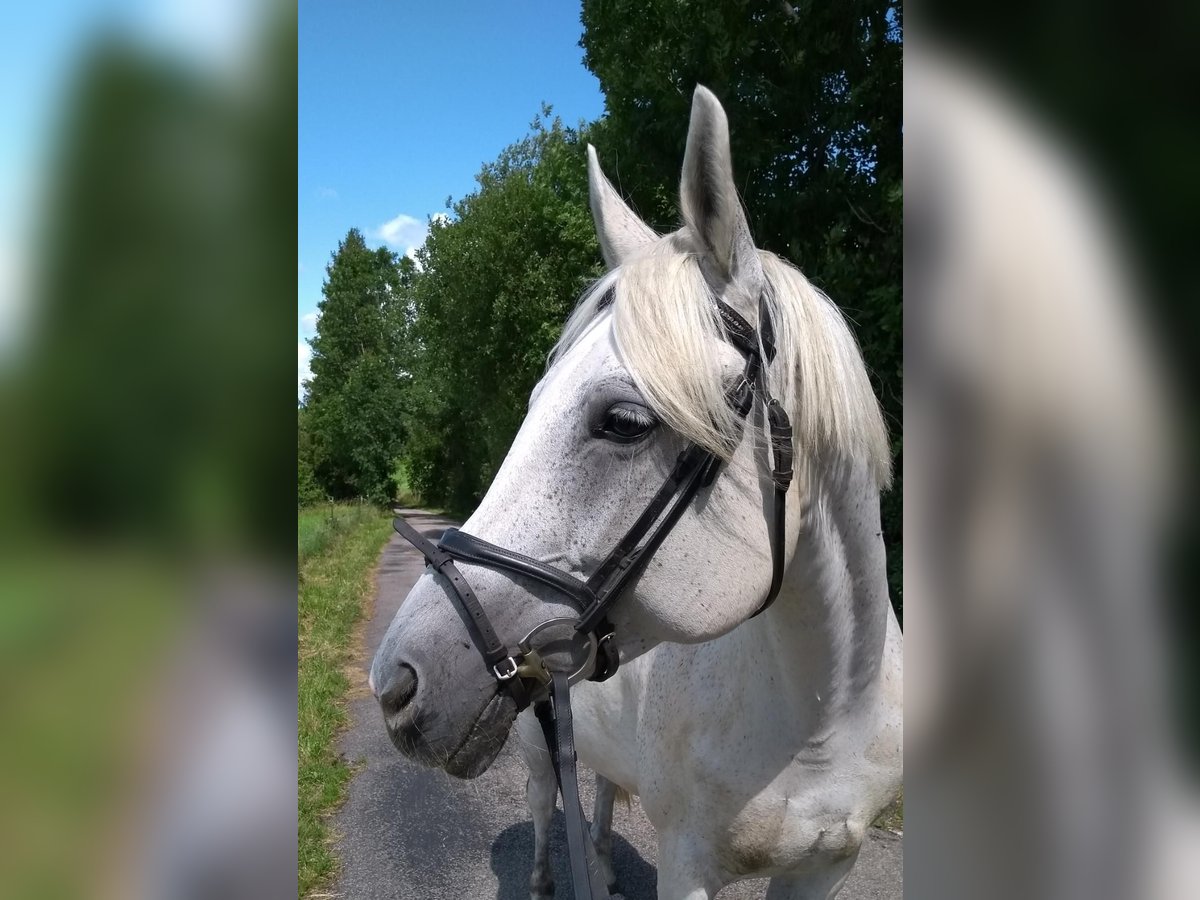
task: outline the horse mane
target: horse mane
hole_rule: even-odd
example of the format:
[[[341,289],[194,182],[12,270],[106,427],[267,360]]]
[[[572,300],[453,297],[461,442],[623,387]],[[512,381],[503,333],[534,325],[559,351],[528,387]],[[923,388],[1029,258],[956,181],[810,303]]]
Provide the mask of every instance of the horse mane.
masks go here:
[[[712,304],[697,301],[713,294],[701,270],[700,258],[685,227],[657,242],[645,252],[606,274],[584,292],[549,357],[552,368],[602,316],[611,314],[618,353],[642,395],[661,420],[683,436],[729,461],[743,436],[743,425],[727,404],[721,362],[711,347],[726,334]],[[767,282],[766,301],[775,332],[777,356],[769,368],[770,389],[789,412],[793,423],[798,465],[826,456],[865,462],[881,490],[891,483],[891,457],[886,427],[857,344],[841,311],[826,295],[812,285],[798,269],[769,251],[758,251]],[[752,323],[757,315],[756,307],[747,317]]]

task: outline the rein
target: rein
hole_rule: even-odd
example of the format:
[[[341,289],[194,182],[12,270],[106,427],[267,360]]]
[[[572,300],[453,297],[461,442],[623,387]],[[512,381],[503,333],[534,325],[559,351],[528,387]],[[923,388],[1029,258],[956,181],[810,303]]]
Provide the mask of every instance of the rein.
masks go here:
[[[519,713],[532,704],[547,742],[563,802],[575,899],[588,900],[610,896],[588,861],[593,858],[579,798],[568,686],[581,680],[604,681],[616,673],[619,663],[614,628],[607,615],[632,579],[641,572],[684,513],[700,489],[711,484],[720,472],[721,458],[694,442],[680,452],[671,473],[629,530],[586,581],[524,555],[453,528],[448,529],[434,545],[402,518],[394,519],[394,529],[422,553],[429,565],[449,581],[451,598],[478,652],[501,689],[510,692]],[[758,332],[735,310],[720,299],[713,300],[729,341],[747,358],[743,375],[726,398],[740,420],[745,421],[758,398],[764,402],[770,436],[774,498],[771,535],[772,573],[770,589],[751,619],[769,608],[782,586],[786,529],[786,497],[793,475],[792,427],[784,408],[769,392],[765,372],[775,356],[774,331],[764,298],[760,295]],[[496,569],[532,579],[566,596],[579,611],[578,619],[553,618],[539,624],[512,649],[501,641],[471,587],[459,571],[455,561]],[[573,674],[549,670],[532,641],[542,629],[569,622],[588,643],[587,659]]]

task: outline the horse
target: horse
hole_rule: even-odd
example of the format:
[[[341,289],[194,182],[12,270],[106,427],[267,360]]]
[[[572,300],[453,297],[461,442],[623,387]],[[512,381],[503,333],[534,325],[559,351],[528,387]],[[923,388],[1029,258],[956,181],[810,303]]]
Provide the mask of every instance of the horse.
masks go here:
[[[871,820],[899,793],[902,775],[902,638],[888,595],[878,498],[891,479],[887,431],[857,344],[840,310],[790,263],[755,246],[734,183],[727,117],[715,95],[699,85],[694,94],[681,178],[682,227],[662,237],[641,220],[602,173],[594,147],[588,147],[589,199],[607,272],[579,300],[530,399],[527,415],[489,490],[462,530],[578,579],[595,570],[689,445],[705,448],[722,464],[697,492],[608,612],[620,666],[610,680],[572,686],[577,757],[602,777],[592,832],[606,876],[611,803],[618,787],[638,796],[657,834],[659,900],[706,900],[734,880],[770,876],[770,900],[833,897],[847,878]],[[429,568],[401,605],[372,662],[371,679],[391,741],[405,755],[465,779],[487,770],[516,724],[531,772],[528,788],[538,855],[530,885],[535,898],[549,895],[547,831],[556,796],[543,741],[502,679],[512,671],[480,664],[473,633],[454,606],[462,586]],[[713,312],[719,302],[762,331],[769,316],[773,358],[760,377],[794,424],[795,474],[786,490],[782,544],[776,548],[769,521],[775,492],[766,413],[758,406],[744,419],[732,413],[728,397],[745,371],[744,353],[730,341],[728,317]],[[510,646],[550,620],[578,615],[567,596],[538,579],[465,562],[471,585],[495,631]],[[776,552],[784,566],[776,600],[765,610]],[[546,653],[548,665],[576,664],[579,652]]]

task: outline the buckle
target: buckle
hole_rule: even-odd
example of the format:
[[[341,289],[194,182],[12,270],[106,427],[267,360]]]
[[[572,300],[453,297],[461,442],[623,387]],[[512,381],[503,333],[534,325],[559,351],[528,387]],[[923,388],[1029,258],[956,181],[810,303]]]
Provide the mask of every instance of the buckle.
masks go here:
[[[522,661],[518,667],[518,674],[524,679],[536,682],[541,685],[548,685],[552,679],[551,674],[538,652],[532,649],[525,652],[522,657]]]
[[[738,382],[727,394],[729,404],[742,418],[748,413],[752,400],[752,394],[753,386],[744,373],[739,376]]]
[[[516,676],[518,672],[518,665],[512,656],[509,656],[492,667],[492,671],[497,680],[502,683],[510,680]]]
[[[610,630],[600,637],[598,643],[596,664],[593,671],[588,680],[596,682],[602,682],[613,676],[619,667],[619,656],[614,640],[616,631]]]
[[[540,654],[531,642],[538,633],[549,627],[559,625],[576,625],[577,619],[559,617],[547,620],[534,627],[518,645],[523,654],[535,658],[535,662],[545,674],[544,676],[534,675],[538,680],[548,683],[550,678]],[[585,660],[575,671],[568,674],[568,684],[573,685],[584,679],[594,668],[597,656],[598,641],[594,632],[581,635],[587,640],[587,654]],[[576,636],[582,633],[575,631]]]

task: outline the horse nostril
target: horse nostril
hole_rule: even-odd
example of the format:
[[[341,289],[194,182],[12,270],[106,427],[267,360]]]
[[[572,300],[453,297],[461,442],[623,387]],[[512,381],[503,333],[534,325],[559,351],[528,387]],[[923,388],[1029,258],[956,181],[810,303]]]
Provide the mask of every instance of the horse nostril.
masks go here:
[[[389,716],[400,712],[416,693],[417,685],[417,677],[413,668],[405,663],[399,663],[390,678],[384,677],[379,696],[379,701],[385,714]]]

